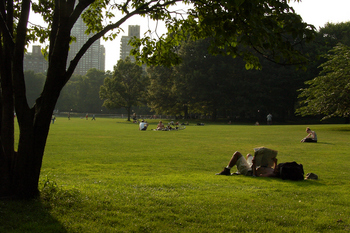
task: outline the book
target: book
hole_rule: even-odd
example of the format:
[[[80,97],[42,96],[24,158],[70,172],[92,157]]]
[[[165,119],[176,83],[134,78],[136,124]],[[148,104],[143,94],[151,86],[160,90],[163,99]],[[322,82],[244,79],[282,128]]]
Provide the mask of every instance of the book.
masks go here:
[[[254,153],[256,164],[257,167],[261,166],[266,167],[273,167],[274,165],[274,163],[272,159],[276,158],[278,151],[270,149],[263,147],[257,147],[259,148],[254,148]]]

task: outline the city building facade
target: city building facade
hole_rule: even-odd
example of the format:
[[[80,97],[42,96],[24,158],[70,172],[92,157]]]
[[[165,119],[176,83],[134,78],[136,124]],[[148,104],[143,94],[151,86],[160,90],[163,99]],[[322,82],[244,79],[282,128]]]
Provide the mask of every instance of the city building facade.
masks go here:
[[[41,51],[41,46],[39,45],[33,45],[32,48],[32,52],[30,53],[26,53],[24,56],[23,67],[24,65],[24,71],[34,71],[34,73],[47,73],[48,63]]]
[[[131,38],[136,37],[136,38],[140,38],[140,26],[138,25],[129,25],[128,28],[128,36],[122,36],[120,46],[120,59],[124,59],[123,60],[127,57],[130,56],[131,59],[134,63],[135,59],[132,55],[131,57],[130,55],[130,51],[134,48],[132,46],[128,44]]]
[[[85,75],[89,69],[94,68],[100,70],[105,71],[105,50],[104,46],[100,44],[100,39],[99,39],[93,43],[80,60],[73,74]],[[77,39],[71,43],[70,48],[68,59],[67,67],[69,65],[69,61],[71,61],[79,51],[81,48],[92,35],[85,34],[87,27],[81,18],[79,18],[74,26],[72,30],[71,35]]]

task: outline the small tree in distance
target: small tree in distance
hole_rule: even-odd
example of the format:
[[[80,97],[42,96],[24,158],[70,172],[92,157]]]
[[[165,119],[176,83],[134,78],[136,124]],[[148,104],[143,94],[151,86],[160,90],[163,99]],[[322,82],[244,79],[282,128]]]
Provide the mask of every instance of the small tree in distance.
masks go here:
[[[146,80],[144,74],[143,76],[142,68],[131,61],[130,57],[128,57],[124,60],[120,59],[115,67],[114,65],[114,72],[112,78],[105,78],[103,86],[100,87],[100,98],[104,101],[103,106],[109,109],[113,109],[126,108],[128,116],[128,121],[130,121],[131,111],[132,106],[138,106],[142,105],[142,101],[146,86]]]

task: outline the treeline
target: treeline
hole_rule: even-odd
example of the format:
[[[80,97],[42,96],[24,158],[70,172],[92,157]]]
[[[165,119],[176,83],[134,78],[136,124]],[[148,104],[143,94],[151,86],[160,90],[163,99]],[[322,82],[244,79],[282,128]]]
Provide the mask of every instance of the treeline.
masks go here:
[[[56,109],[60,111],[64,111],[85,112],[91,112],[98,113],[102,110],[107,110],[102,108],[103,101],[99,97],[99,90],[104,80],[109,74],[99,70],[95,69],[90,69],[85,76],[77,75],[73,76],[69,82],[66,85],[62,91],[59,99],[56,105]],[[28,104],[33,105],[36,99],[40,93],[44,84],[45,76],[42,74],[35,74],[31,71],[26,71],[25,75],[27,91]]]
[[[286,61],[270,61],[258,55],[262,66],[262,70],[246,70],[245,63],[242,58],[238,57],[234,59],[230,56],[224,56],[220,55],[214,56],[208,53],[209,39],[194,42],[190,41],[184,42],[179,49],[179,53],[183,61],[179,66],[169,68],[161,67],[154,67],[149,70],[149,75],[151,84],[148,89],[147,104],[154,111],[158,113],[166,111],[174,115],[180,113],[187,117],[195,113],[199,113],[210,116],[214,120],[219,116],[234,120],[247,119],[261,121],[266,121],[266,115],[271,113],[275,119],[281,121],[292,120],[296,118],[295,111],[299,104],[299,90],[305,87],[305,81],[310,80],[318,76],[321,70],[320,65],[326,61],[323,56],[338,43],[350,45],[350,22],[335,24],[329,23],[319,30],[314,41],[307,44],[297,44],[298,48],[309,60],[304,69],[297,70],[295,66],[286,64],[280,65]]]
[[[324,28],[320,28],[315,39],[312,43],[298,45],[300,50],[308,57],[309,62],[306,66],[306,70],[297,69],[292,65],[281,65],[258,56],[262,65],[262,70],[247,70],[243,59],[239,57],[234,59],[230,56],[212,55],[208,53],[209,39],[194,42],[190,41],[183,42],[177,50],[183,62],[175,67],[148,67],[147,72],[147,85],[143,94],[137,95],[139,105],[144,107],[142,114],[147,114],[148,110],[154,114],[175,115],[188,118],[200,116],[206,116],[216,121],[217,117],[223,117],[234,121],[243,120],[265,121],[267,114],[271,113],[275,120],[283,121],[295,119],[295,110],[298,105],[298,90],[305,86],[304,82],[318,76],[320,70],[319,65],[326,61],[322,56],[340,42],[346,45],[350,45],[350,22],[337,24],[327,24]],[[55,109],[62,111],[87,112],[92,113],[107,112],[116,112],[125,113],[126,110],[118,109],[108,109],[102,106],[105,101],[100,99],[100,89],[106,78],[113,78],[115,72],[104,72],[92,69],[84,76],[74,76],[63,89]],[[28,102],[33,104],[43,85],[44,75],[26,71],[26,78]]]

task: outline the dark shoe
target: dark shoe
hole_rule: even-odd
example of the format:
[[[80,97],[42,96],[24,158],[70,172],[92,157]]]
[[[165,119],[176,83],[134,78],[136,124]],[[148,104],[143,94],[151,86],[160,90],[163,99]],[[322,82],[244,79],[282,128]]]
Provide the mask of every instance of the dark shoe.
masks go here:
[[[231,175],[230,171],[231,170],[227,168],[223,168],[225,169],[219,173],[216,173],[216,175]]]
[[[307,174],[305,179],[311,179],[318,180],[318,175],[317,175],[313,173],[309,173]]]

